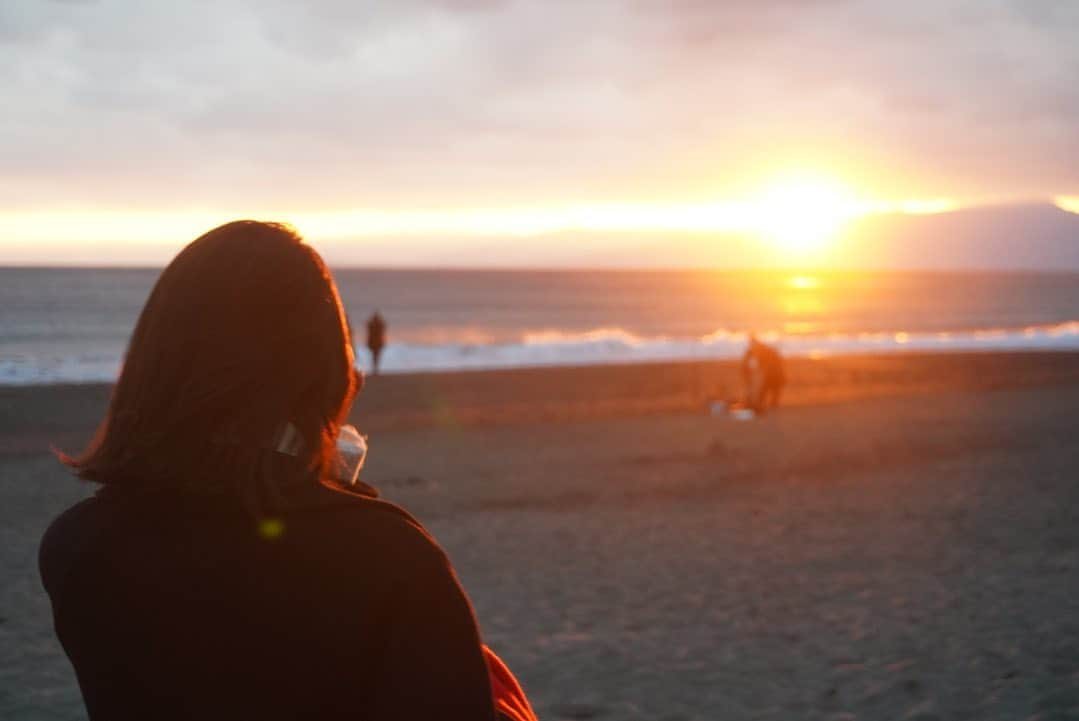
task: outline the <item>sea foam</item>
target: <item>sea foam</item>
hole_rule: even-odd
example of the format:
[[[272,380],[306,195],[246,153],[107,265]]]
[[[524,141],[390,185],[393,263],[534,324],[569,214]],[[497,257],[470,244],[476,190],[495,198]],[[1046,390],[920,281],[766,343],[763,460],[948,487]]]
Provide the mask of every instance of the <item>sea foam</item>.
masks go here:
[[[566,366],[688,360],[730,359],[739,357],[747,347],[745,334],[721,330],[697,338],[643,337],[616,327],[604,327],[585,332],[572,333],[549,330],[526,333],[517,342],[495,343],[450,342],[437,344],[395,343],[385,348],[381,369],[387,373],[555,366]],[[1079,320],[1060,324],[1032,326],[1018,329],[988,329],[972,331],[926,333],[904,332],[812,335],[762,336],[778,345],[784,354],[791,357],[819,357],[873,353],[926,352],[1079,351]],[[0,385],[29,385],[108,382],[115,380],[122,364],[122,352],[89,354],[23,353],[0,355]],[[366,354],[360,349],[360,366],[366,366]]]

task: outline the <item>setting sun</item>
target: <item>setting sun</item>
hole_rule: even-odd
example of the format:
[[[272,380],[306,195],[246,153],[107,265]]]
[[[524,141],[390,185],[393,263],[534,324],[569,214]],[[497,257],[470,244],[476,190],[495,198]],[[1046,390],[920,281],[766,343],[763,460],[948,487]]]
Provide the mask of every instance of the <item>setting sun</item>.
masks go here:
[[[834,238],[844,223],[866,211],[865,205],[858,202],[851,191],[840,184],[830,180],[809,177],[782,180],[766,188],[756,200],[755,227],[762,237],[777,246],[780,251],[804,256],[818,250]]]

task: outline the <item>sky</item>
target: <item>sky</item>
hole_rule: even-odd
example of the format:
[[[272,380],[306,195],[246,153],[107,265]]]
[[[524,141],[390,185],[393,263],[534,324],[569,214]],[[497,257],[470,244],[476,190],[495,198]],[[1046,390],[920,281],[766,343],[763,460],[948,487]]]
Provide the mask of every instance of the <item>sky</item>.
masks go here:
[[[621,235],[690,231],[757,235],[774,249],[804,253],[822,244],[842,220],[871,213],[922,213],[989,204],[1044,202],[1079,210],[1079,2],[1068,0],[581,0],[356,1],[224,0],[159,3],[137,0],[3,0],[0,20],[0,263],[160,263],[200,232],[236,216],[290,221],[315,244],[359,264],[489,264],[565,260],[581,238],[601,236],[616,249]]]

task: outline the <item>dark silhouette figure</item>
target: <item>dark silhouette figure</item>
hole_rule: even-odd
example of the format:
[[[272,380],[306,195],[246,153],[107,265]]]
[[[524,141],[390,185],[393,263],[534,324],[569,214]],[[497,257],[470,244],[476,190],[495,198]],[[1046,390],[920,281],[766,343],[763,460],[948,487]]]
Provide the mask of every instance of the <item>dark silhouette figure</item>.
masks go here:
[[[372,362],[372,371],[374,375],[378,375],[379,371],[381,353],[386,343],[386,324],[380,313],[376,310],[367,322],[367,346],[371,354]]]
[[[336,436],[363,381],[356,371],[337,290],[321,258],[286,226],[244,220],[218,227],[188,245],[161,274],[138,320],[106,417],[83,455],[60,457],[84,479],[100,484],[96,495],[70,508],[52,523],[41,543],[38,566],[51,602],[56,633],[74,667],[90,719],[331,719],[534,718],[523,692],[504,665],[481,643],[473,611],[446,555],[420,523],[400,507],[331,481]]]
[[[786,379],[782,357],[776,349],[758,340],[755,335],[750,334],[748,347],[743,357],[741,366],[743,378],[747,391],[747,403],[757,414],[763,414],[767,409],[778,407]]]

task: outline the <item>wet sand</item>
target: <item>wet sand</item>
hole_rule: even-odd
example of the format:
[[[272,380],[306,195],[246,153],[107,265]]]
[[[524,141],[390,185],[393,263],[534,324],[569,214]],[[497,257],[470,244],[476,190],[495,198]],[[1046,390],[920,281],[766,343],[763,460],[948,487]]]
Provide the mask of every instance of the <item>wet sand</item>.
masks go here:
[[[706,415],[705,399],[736,393],[737,374],[730,364],[680,364],[375,378],[357,409],[356,420],[371,436],[371,456],[364,478],[417,514],[447,548],[475,605],[485,637],[519,675],[543,719],[1064,719],[1079,712],[1079,358],[1075,353],[837,359],[791,365],[790,406],[750,423]],[[34,556],[39,535],[53,516],[86,492],[41,452],[44,438],[76,440],[90,431],[108,389],[88,387],[0,390],[0,626],[0,718],[83,718],[74,677],[51,633],[47,601],[37,582]]]
[[[743,391],[737,361],[699,361],[621,365],[432,373],[394,374],[371,378],[355,406],[351,421],[370,433],[429,427],[524,425],[591,419],[611,419],[643,415],[699,412],[713,399],[738,399]],[[1079,383],[1079,352],[1033,352],[1027,353],[897,354],[787,360],[788,383],[784,391],[783,406],[817,405],[892,396],[926,396],[944,392],[1040,387]],[[90,437],[108,402],[109,386],[88,384],[74,386],[0,387],[0,454],[43,451],[56,444],[65,449],[80,446]]]

